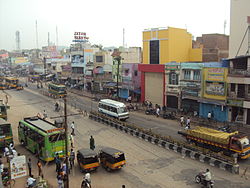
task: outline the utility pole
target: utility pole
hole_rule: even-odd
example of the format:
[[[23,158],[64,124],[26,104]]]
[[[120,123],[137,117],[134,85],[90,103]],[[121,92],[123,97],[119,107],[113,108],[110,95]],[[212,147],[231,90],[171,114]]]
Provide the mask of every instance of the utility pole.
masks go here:
[[[117,86],[116,84],[117,88],[117,97],[119,97],[118,89],[119,83],[119,68],[121,60],[121,56],[120,55],[115,58],[115,59],[117,62]]]
[[[66,183],[65,188],[69,188],[69,178],[68,174],[69,170],[69,166],[68,161],[69,163],[68,156],[68,132],[67,117],[67,100],[65,95],[64,100],[64,118],[65,134],[65,145],[66,155],[65,153],[66,159],[66,170],[67,168],[66,175]]]

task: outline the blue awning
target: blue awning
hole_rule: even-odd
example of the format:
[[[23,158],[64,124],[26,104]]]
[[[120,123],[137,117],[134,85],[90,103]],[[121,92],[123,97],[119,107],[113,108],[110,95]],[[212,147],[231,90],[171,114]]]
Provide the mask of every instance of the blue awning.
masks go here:
[[[136,89],[132,91],[137,94],[141,94],[141,90],[140,89]]]
[[[117,85],[117,83],[113,82],[111,82],[106,84],[105,83],[104,87],[113,87]]]

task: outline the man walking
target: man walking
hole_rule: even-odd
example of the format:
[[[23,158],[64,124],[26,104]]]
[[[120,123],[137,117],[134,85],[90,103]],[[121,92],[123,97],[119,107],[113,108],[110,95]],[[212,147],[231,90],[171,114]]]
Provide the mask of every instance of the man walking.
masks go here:
[[[37,163],[38,171],[38,176],[42,176],[42,164],[39,159]]]
[[[31,170],[32,166],[31,159],[29,158],[27,163],[29,172],[29,176],[32,176],[32,168]]]
[[[61,161],[59,157],[59,155],[57,152],[55,160],[56,166],[56,172],[59,174],[61,167]]]
[[[70,169],[72,169],[74,165],[75,155],[75,153],[72,148],[71,150],[69,159],[70,163]]]
[[[186,121],[186,128],[184,129],[190,129],[190,121],[191,121],[189,117],[188,117]]]
[[[90,149],[93,150],[95,149],[95,141],[92,135],[91,134],[90,141]]]
[[[75,129],[75,127],[74,120],[71,124],[71,130],[72,130],[71,134],[74,135],[75,135],[75,131],[74,133]]]
[[[182,115],[180,118],[180,124],[182,128],[184,125],[184,117]]]

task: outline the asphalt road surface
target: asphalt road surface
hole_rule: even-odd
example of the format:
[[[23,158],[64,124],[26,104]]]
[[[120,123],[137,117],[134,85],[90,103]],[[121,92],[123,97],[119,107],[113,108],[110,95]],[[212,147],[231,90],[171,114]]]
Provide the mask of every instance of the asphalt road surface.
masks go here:
[[[72,116],[68,118],[68,125],[74,120],[76,128],[75,145],[75,150],[85,147],[89,147],[89,138],[92,134],[96,143],[96,151],[103,146],[110,146],[124,151],[126,156],[127,164],[122,170],[109,173],[100,167],[97,172],[91,173],[92,187],[101,188],[120,188],[123,183],[127,187],[138,188],[152,188],[193,187],[195,188],[202,187],[194,182],[194,177],[200,171],[209,168],[212,172],[216,187],[226,188],[230,187],[245,188],[249,187],[250,181],[240,177],[239,175],[234,175],[227,172],[187,158],[183,158],[178,154],[126,134],[107,126],[100,124],[80,115],[76,116]],[[62,115],[62,110],[58,113],[54,112],[54,105],[56,100],[43,96],[37,93],[37,89],[29,87],[21,91],[10,90],[6,92],[9,96],[9,104],[11,108],[9,112],[9,120],[13,126],[13,132],[15,137],[15,141],[18,152],[32,158],[34,169],[34,175],[37,175],[35,164],[36,160],[32,154],[20,146],[17,140],[17,129],[18,121],[25,117],[35,115],[45,109],[50,117]],[[152,118],[147,119],[139,114],[131,114],[130,121],[136,124],[140,123],[140,125],[150,128],[160,124],[160,128],[154,129],[161,132],[167,128],[170,134],[178,129],[178,127],[170,126],[160,120],[156,120]],[[55,164],[44,165],[43,169],[45,177],[51,185],[56,186]],[[76,163],[75,167],[70,175],[70,187],[80,187],[83,175],[80,172]],[[69,96],[69,104],[73,100],[79,105],[83,105],[87,110],[91,108],[91,103],[93,108],[97,104],[81,97],[74,96],[71,100]],[[69,106],[68,113],[75,113],[76,109],[73,107]],[[17,180],[18,187],[25,187],[20,185],[24,182],[24,180]]]

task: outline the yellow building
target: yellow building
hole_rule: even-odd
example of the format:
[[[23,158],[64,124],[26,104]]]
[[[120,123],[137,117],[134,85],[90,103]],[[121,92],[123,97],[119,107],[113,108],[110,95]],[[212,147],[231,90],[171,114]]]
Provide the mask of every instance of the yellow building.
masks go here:
[[[208,67],[204,68],[203,69],[203,97],[208,99],[212,99],[221,100],[225,101],[227,96],[227,82],[228,68],[219,67],[215,68],[209,67],[211,68]]]
[[[170,62],[202,62],[202,49],[198,48],[192,49],[192,34],[188,33],[186,29],[182,29],[169,27],[167,28],[155,28],[143,31],[143,64],[164,64]]]

